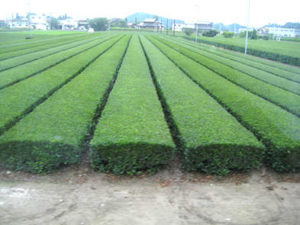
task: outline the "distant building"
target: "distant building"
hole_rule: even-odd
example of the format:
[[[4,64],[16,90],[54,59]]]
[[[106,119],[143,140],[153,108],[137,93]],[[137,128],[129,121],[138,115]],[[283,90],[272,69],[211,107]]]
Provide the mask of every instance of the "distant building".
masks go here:
[[[135,23],[128,22],[127,25],[129,28],[138,28],[138,25]]]
[[[239,28],[238,33],[241,33],[247,31],[247,28]],[[248,31],[252,31],[255,29],[253,28],[248,28]]]
[[[137,26],[140,28],[149,29],[158,30],[162,29],[162,23],[158,21],[154,18],[152,19],[146,19],[141,23]]]
[[[267,27],[266,30],[267,34],[271,34],[278,37],[297,37],[295,36],[299,35],[299,33],[300,31],[294,28],[290,28],[276,27]]]
[[[89,28],[88,31],[88,33],[94,33],[95,32],[93,28]]]
[[[29,28],[29,20],[27,18],[23,17],[21,18],[8,20],[7,23],[8,27],[12,29],[25,28]]]
[[[195,30],[198,29],[199,32],[204,31],[211,30],[213,27],[213,23],[209,22],[196,22],[198,23],[190,24],[176,24],[172,26],[172,30],[179,31],[185,31],[183,30],[187,28]]]
[[[195,29],[195,24],[176,24],[175,22],[175,26],[172,26],[172,30],[178,31],[182,32],[185,28]]]
[[[213,28],[213,23],[209,22],[197,22],[196,24],[195,22],[194,29],[198,29],[198,31],[205,31],[212,30]]]
[[[77,23],[78,30],[85,31],[87,31],[89,29],[89,25],[88,20],[78,20]]]
[[[44,15],[32,14],[30,15],[29,16],[29,22],[33,29],[46,30],[50,29],[49,28],[49,25],[47,19],[48,18]]]
[[[60,29],[61,28],[63,30],[76,30],[78,27],[78,22],[75,20],[71,18],[67,18],[69,19],[59,20]]]

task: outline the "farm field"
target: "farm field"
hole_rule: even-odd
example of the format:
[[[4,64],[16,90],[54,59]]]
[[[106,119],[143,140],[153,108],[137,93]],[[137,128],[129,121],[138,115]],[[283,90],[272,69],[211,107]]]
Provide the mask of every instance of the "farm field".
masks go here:
[[[248,40],[248,54],[265,58],[285,63],[300,66],[300,42],[284,41],[262,40]],[[226,38],[217,36],[212,38],[208,37],[200,36],[199,35],[198,40],[200,43],[204,43],[240,52],[244,52],[245,42],[245,38]],[[194,41],[196,37],[188,37],[186,36],[183,38]]]
[[[178,157],[181,162],[183,169],[221,175],[227,174],[233,171],[247,171],[265,165],[279,172],[295,172],[300,170],[300,67],[292,66],[252,56],[244,56],[239,53],[216,48],[205,44],[195,44],[185,39],[156,34],[112,31],[89,34],[81,33],[36,33],[33,39],[24,39],[24,33],[8,33],[0,36],[5,41],[0,47],[0,166],[4,168],[40,173],[55,171],[61,167],[80,163],[88,154],[90,164],[93,169],[118,174],[138,174],[144,171],[154,172],[163,166],[170,164]],[[298,49],[290,52],[289,57],[296,57]],[[267,48],[260,50],[274,53]]]

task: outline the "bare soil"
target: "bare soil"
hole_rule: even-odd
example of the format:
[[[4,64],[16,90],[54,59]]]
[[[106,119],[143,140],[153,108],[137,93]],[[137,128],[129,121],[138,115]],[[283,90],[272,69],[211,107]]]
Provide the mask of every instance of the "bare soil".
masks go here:
[[[198,173],[189,173],[181,171],[176,165],[171,165],[154,175],[126,176],[117,176],[93,171],[86,164],[62,169],[50,175],[37,175],[21,172],[15,172],[0,168],[0,225],[140,225],[184,225],[188,224],[203,225],[209,224],[216,225],[228,224],[245,225],[255,224],[272,225],[300,225],[300,174],[280,174],[264,169],[245,174],[241,173],[232,174],[221,178]]]

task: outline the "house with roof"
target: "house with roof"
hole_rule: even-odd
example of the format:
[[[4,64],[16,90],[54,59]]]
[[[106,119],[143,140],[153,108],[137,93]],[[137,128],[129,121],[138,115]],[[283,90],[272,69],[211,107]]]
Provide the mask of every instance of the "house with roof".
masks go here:
[[[213,23],[211,22],[205,21],[201,21],[203,22],[196,22],[194,25],[194,29],[199,31],[199,32],[203,31],[202,32],[208,31],[213,29]]]
[[[78,27],[78,21],[75,20],[71,18],[66,18],[68,19],[59,20],[59,25],[62,30],[76,30]]]
[[[24,17],[19,17],[21,18],[16,18],[8,20],[6,22],[9,28],[13,29],[17,28],[15,29],[22,28],[29,28],[29,21],[28,19]]]
[[[49,25],[47,20],[47,16],[39,14],[33,13],[29,15],[29,21],[30,27],[31,25],[33,29],[46,30],[50,29],[49,28]]]
[[[159,30],[163,28],[162,23],[157,20],[156,18],[151,18],[153,19],[146,19],[141,23],[137,26],[140,28],[147,29]]]

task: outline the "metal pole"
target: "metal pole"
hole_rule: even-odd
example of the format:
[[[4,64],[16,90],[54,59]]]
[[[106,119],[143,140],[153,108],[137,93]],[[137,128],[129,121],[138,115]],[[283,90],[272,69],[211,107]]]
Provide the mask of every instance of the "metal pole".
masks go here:
[[[168,18],[167,20],[167,36],[168,34]]]
[[[161,18],[161,22],[160,29],[160,33],[162,33],[162,16]]]
[[[175,20],[173,20],[173,36],[175,36]]]
[[[247,28],[246,33],[245,48],[245,54],[244,52],[245,56],[247,54],[248,40],[248,32],[249,28],[250,14],[250,0],[248,0],[248,13]]]
[[[196,31],[195,42],[197,42],[198,38],[198,26],[196,22],[195,27],[196,25]]]

